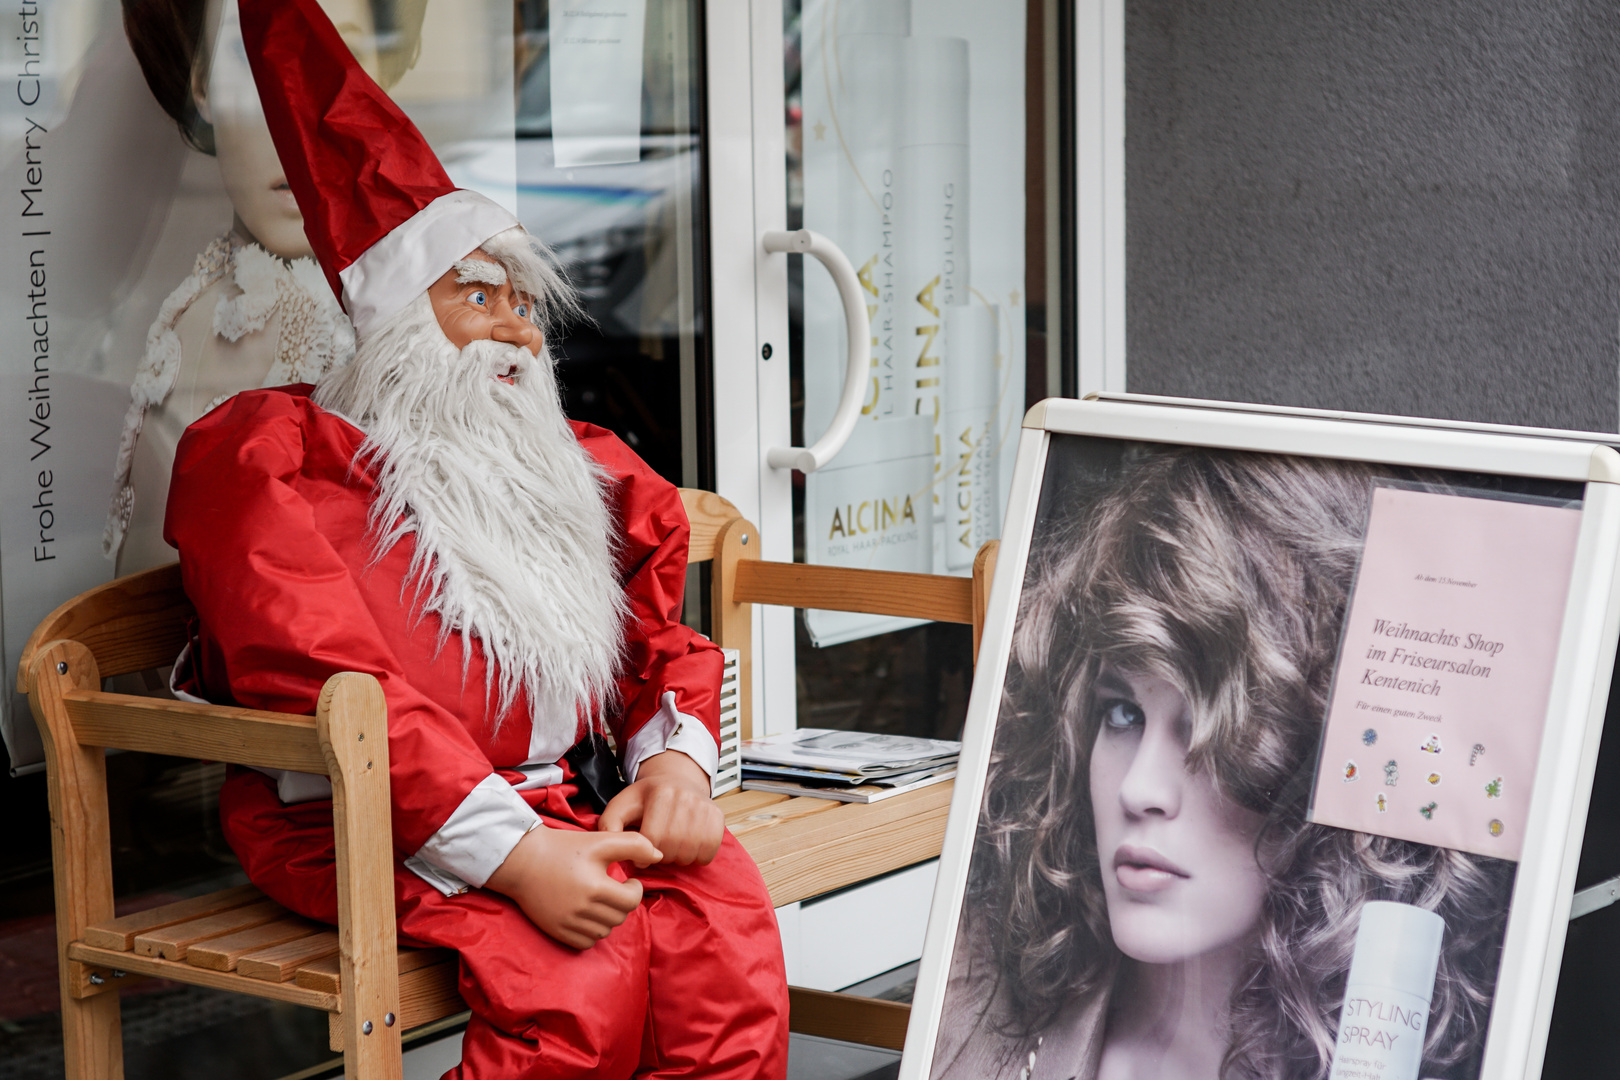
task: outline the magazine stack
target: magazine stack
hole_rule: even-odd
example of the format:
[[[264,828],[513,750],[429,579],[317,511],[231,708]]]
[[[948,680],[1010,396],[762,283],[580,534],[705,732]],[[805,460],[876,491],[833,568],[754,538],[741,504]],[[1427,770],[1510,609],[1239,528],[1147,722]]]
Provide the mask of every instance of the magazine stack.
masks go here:
[[[795,731],[745,742],[742,748],[743,789],[862,803],[869,803],[948,780],[955,775],[961,743],[955,741],[817,728],[802,728]]]

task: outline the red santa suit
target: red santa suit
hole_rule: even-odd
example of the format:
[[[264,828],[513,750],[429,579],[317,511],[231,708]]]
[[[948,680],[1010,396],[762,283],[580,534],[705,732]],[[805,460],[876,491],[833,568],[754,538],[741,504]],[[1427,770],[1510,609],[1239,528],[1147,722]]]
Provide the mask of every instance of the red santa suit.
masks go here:
[[[782,954],[771,904],[756,867],[729,833],[709,866],[655,866],[635,873],[646,888],[642,905],[604,940],[582,953],[553,941],[505,897],[480,888],[530,827],[594,830],[597,816],[578,795],[562,746],[537,735],[523,696],[498,719],[477,639],[465,656],[458,637],[440,649],[438,617],[413,608],[408,570],[415,545],[408,534],[377,559],[368,517],[376,491],[375,472],[355,465],[364,432],[310,401],[308,386],[244,392],[192,425],[178,447],[164,535],[179,550],[184,586],[199,615],[185,688],[216,702],[311,715],[324,681],[341,670],[375,675],[387,698],[396,900],[402,939],[456,950],[461,959],[460,989],[473,1011],[456,1077],[779,1076],[785,1072],[786,1001]],[[678,748],[712,773],[717,760],[720,651],[680,622],[689,527],[677,491],[603,428],[574,423],[575,436],[608,477],[603,488],[616,530],[618,574],[629,603],[618,707],[606,715],[629,779],[652,754]],[[337,920],[330,800],[283,802],[275,778],[244,770],[233,772],[220,796],[225,832],[250,879],[278,902],[312,919]],[[290,799],[313,778],[291,774],[278,785]]]

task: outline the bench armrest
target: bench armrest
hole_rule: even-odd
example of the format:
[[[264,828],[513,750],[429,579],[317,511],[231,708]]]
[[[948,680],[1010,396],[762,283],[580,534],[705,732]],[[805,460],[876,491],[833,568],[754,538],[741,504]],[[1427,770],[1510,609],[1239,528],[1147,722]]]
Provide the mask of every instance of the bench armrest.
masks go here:
[[[316,718],[89,690],[69,690],[60,696],[79,744],[321,774],[329,770],[318,739]]]

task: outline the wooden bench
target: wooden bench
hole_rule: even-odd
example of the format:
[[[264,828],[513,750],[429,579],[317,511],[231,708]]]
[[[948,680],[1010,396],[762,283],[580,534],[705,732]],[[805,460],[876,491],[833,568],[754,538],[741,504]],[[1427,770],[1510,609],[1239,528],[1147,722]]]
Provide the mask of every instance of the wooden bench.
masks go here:
[[[67,1080],[117,1080],[123,1075],[118,988],[148,975],[289,1002],[329,1013],[332,1049],[342,1051],[349,1080],[393,1080],[401,1075],[401,1034],[463,1011],[453,953],[397,947],[393,901],[391,844],[375,841],[390,829],[386,705],[375,679],[355,672],[335,675],[324,686],[314,718],[101,692],[102,678],[162,667],[180,652],[193,609],[182,592],[177,564],[120,579],[76,597],[44,619],[24,648],[19,674],[45,745],[51,818],[64,1047]],[[296,917],[247,885],[114,918],[105,747],[324,774],[332,781],[340,925],[335,929]],[[742,686],[751,687],[752,605],[771,603],[972,623],[976,654],[994,556],[992,544],[981,552],[972,579],[761,562],[757,529],[714,493],[682,490],[692,529],[690,560],[711,563],[713,639],[739,651]],[[949,782],[868,805],[738,791],[720,797],[728,826],[759,865],[776,906],[802,900],[934,857],[939,851],[952,789]],[[903,1005],[792,987],[791,1028],[800,1032],[899,1049],[910,1010]],[[751,735],[751,701],[745,691],[740,702],[742,737]]]

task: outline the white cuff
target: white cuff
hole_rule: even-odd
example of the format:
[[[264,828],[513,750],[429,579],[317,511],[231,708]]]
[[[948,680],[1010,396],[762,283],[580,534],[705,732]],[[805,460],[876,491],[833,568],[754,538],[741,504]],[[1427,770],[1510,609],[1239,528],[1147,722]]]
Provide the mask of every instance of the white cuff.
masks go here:
[[[641,762],[666,750],[677,750],[692,758],[712,780],[719,768],[719,748],[713,736],[700,720],[677,710],[673,691],[666,691],[661,696],[659,709],[627,742],[623,754],[624,774],[627,781],[634,782]]]
[[[460,895],[469,891],[471,886],[454,875],[440,870],[417,856],[411,856],[402,861],[405,867],[427,882],[446,897]]]
[[[500,866],[522,837],[540,823],[539,817],[506,780],[496,773],[492,773],[472,789],[440,829],[415,853],[415,857],[471,885],[481,887]]]

